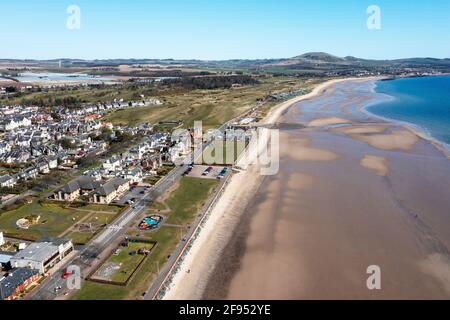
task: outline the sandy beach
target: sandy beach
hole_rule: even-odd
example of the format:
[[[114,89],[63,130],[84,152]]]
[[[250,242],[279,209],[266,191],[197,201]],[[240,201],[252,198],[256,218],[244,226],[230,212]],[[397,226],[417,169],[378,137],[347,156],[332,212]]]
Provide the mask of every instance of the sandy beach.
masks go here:
[[[277,123],[280,130],[280,170],[276,175],[264,177],[259,174],[259,165],[244,163],[238,164],[247,170],[234,175],[172,282],[164,299],[420,299],[450,299],[450,234],[447,230],[450,226],[450,162],[434,145],[403,126],[372,117],[361,110],[363,105],[375,98],[372,89],[373,79],[329,82],[316,87],[310,94],[282,104],[273,109],[264,121],[267,125]],[[366,287],[367,267],[373,265],[380,266],[382,273],[382,290],[371,291]],[[301,128],[294,129],[281,124],[302,124]]]

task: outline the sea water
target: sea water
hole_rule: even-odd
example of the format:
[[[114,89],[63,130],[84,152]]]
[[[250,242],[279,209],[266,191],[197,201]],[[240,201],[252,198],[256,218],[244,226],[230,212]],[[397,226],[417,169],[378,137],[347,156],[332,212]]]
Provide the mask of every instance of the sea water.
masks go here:
[[[388,99],[382,99],[377,103],[371,105],[366,108],[369,112],[378,116],[395,120],[411,124],[415,127],[420,129],[430,137],[450,146],[450,76],[430,76],[426,77],[405,78],[376,82],[375,91],[380,94],[391,97]]]

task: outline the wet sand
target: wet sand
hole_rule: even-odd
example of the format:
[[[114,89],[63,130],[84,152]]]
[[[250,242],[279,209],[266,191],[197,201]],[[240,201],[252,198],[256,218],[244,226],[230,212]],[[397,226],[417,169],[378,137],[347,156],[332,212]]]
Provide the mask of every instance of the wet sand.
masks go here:
[[[334,84],[321,95],[298,103],[285,112],[279,120],[280,136],[280,170],[278,174],[264,178],[256,192],[249,200],[215,266],[209,274],[201,296],[182,298],[233,299],[450,299],[450,162],[435,146],[404,127],[375,118],[361,111],[362,105],[376,99],[369,80]],[[374,264],[381,268],[381,290],[368,290],[366,269]],[[283,123],[305,125],[294,129],[284,129]]]

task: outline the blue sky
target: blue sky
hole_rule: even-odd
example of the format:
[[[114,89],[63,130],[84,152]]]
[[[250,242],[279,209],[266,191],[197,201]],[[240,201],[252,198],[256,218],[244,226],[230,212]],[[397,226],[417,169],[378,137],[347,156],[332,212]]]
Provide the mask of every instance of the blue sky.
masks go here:
[[[350,55],[366,58],[397,58],[427,56],[450,59],[450,0],[344,0],[143,0],[20,0],[14,1],[0,0],[0,28],[3,32],[0,47],[0,58],[32,58],[36,59],[65,58],[103,59],[108,58],[176,58],[196,59],[271,58],[291,57],[310,51],[323,51],[342,56]],[[381,8],[382,30],[370,30],[366,28],[367,7],[374,4]],[[66,26],[67,17],[66,8],[73,3],[81,8],[81,30],[69,30]]]

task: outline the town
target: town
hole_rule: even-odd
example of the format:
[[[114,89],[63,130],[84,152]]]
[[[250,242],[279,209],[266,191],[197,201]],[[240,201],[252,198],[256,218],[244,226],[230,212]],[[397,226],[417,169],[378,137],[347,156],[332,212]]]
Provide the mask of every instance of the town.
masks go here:
[[[231,172],[230,167],[244,149],[251,136],[250,131],[259,111],[270,99],[257,99],[253,108],[222,125],[215,137],[205,133],[205,139],[210,141],[195,154],[199,134],[202,145],[201,134],[192,129],[187,130],[185,135],[172,135],[175,130],[183,126],[183,120],[168,120],[153,124],[145,122],[136,126],[116,125],[103,119],[114,112],[165,106],[159,99],[142,96],[140,101],[113,100],[109,103],[83,104],[75,109],[58,105],[45,108],[37,106],[1,105],[0,184],[0,259],[4,276],[0,279],[1,299],[13,299],[29,297],[51,298],[40,295],[50,292],[54,297],[72,295],[61,283],[69,276],[64,267],[69,261],[90,260],[85,270],[95,269],[86,278],[90,281],[117,282],[114,272],[103,270],[111,257],[107,255],[104,261],[94,261],[89,250],[95,245],[97,255],[101,255],[112,245],[118,253],[122,245],[128,248],[138,244],[137,251],[149,256],[159,243],[148,237],[169,217],[161,215],[159,209],[149,211],[157,214],[149,215],[148,210],[160,195],[185,176],[190,178],[181,182],[205,188],[198,201],[205,201],[213,190],[219,190]],[[181,249],[191,231],[195,210],[184,221],[179,233],[187,233],[179,245]],[[204,151],[211,155],[218,138],[217,155],[224,152],[216,164],[203,164]],[[132,239],[122,233],[129,225],[137,222],[130,230],[146,231],[144,235],[136,234]],[[304,89],[271,97],[275,101],[304,93]],[[200,163],[193,161],[200,156]],[[131,275],[124,283],[131,281]],[[221,144],[226,139],[232,141]]]
[[[59,63],[57,73],[53,73],[54,62],[7,62],[0,85],[0,300],[28,299],[33,300],[68,299],[81,300],[104,299],[162,299],[186,256],[232,177],[244,173],[246,168],[236,164],[255,143],[253,136],[257,129],[303,127],[285,123],[268,126],[261,122],[275,106],[306,96],[325,81],[345,77],[368,78],[415,77],[440,74],[448,71],[447,63],[425,60],[406,62],[385,62],[353,65],[354,59],[336,57],[322,53],[310,53],[292,59],[268,61],[260,68],[262,62],[245,62],[239,70],[225,62],[196,62],[194,70],[191,62],[186,65],[180,62],[141,61],[128,65],[103,65],[87,61]],[[67,283],[75,266],[80,271],[81,288],[70,288]],[[313,68],[309,76],[296,73],[295,66]],[[317,69],[317,62],[328,67],[325,71]],[[84,74],[68,72],[78,70],[81,65]],[[196,121],[201,121],[202,128],[196,127]]]

